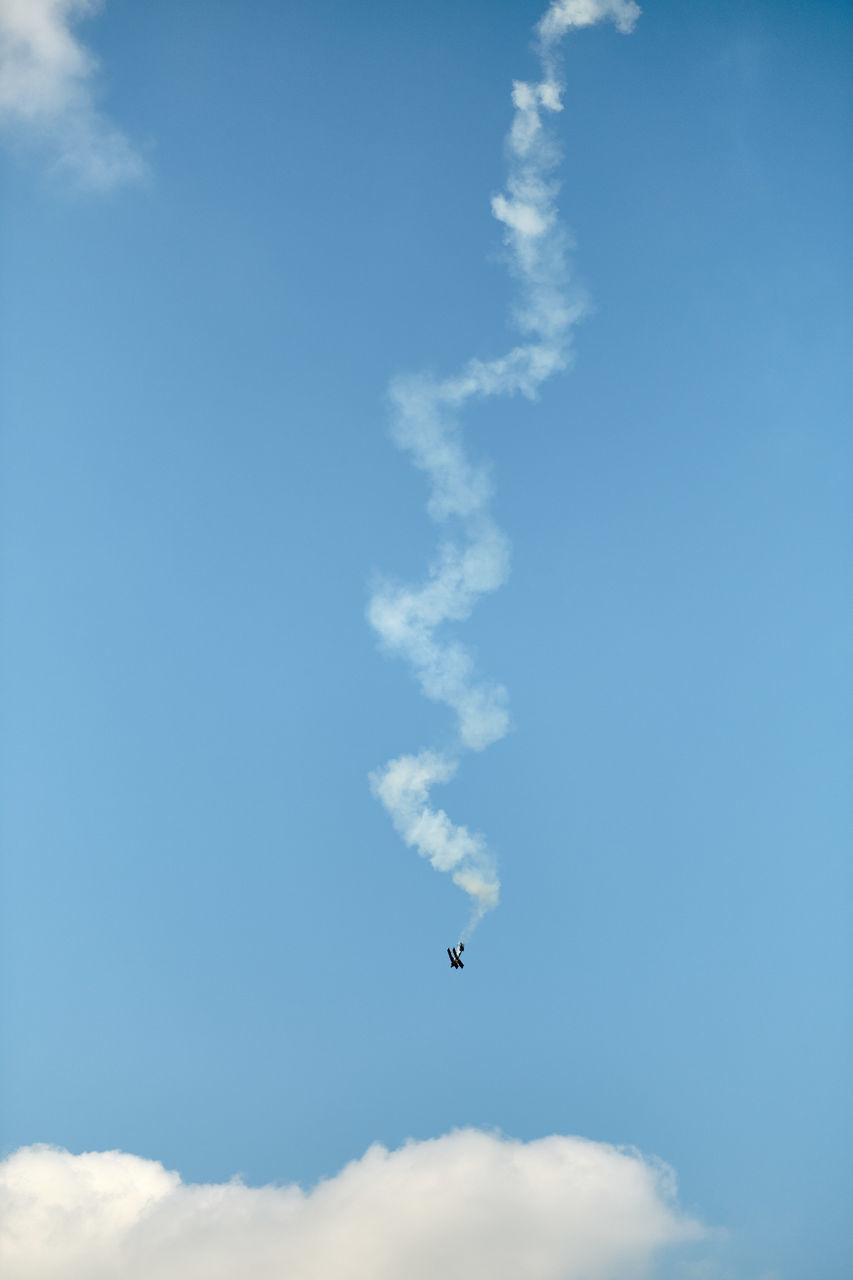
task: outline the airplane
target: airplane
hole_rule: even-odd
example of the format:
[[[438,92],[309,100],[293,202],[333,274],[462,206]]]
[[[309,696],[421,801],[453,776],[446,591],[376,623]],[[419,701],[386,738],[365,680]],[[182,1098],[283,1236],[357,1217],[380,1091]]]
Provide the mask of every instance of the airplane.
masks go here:
[[[448,954],[452,968],[457,969],[463,969],[464,965],[460,957],[460,953],[464,950],[464,943],[459,942],[458,948],[447,949]]]

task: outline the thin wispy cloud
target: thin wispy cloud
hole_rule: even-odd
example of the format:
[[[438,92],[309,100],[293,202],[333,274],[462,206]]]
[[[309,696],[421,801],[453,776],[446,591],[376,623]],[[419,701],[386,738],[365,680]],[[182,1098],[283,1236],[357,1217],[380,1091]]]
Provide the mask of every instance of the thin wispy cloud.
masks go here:
[[[72,28],[79,20],[94,15],[101,7],[100,0],[0,0],[0,129],[8,144],[31,147],[45,154],[52,169],[68,176],[78,187],[104,191],[144,177],[146,162],[122,131],[97,108],[96,95],[98,60],[77,38]]]
[[[117,1151],[80,1154],[43,1146],[22,1148],[0,1164],[0,1269],[6,1280],[101,1280],[120,1276],[124,1280],[229,1280],[250,1275],[253,1280],[401,1280],[478,1280],[611,1280],[641,1280],[662,1252],[704,1238],[704,1227],[678,1209],[673,1171],[632,1151],[570,1137],[554,1136],[527,1143],[464,1129],[432,1141],[411,1142],[392,1152],[378,1145],[308,1192],[297,1186],[247,1187],[238,1180],[212,1185],[188,1184],[157,1162]]]
[[[569,30],[610,18],[621,32],[630,32],[640,12],[633,0],[554,0],[535,29],[542,79],[513,84],[513,117],[507,140],[508,172],[506,188],[492,199],[492,214],[502,225],[508,268],[519,289],[512,320],[523,340],[503,356],[487,361],[472,358],[457,374],[441,380],[422,375],[395,378],[390,387],[393,438],[428,479],[428,514],[442,529],[442,541],[424,582],[416,586],[385,581],[374,591],[367,614],[385,649],[406,659],[427,698],[446,704],[455,715],[455,736],[450,748],[397,757],[371,775],[371,785],[404,840],[438,869],[448,871],[474,902],[467,932],[499,900],[500,884],[495,860],[484,837],[454,824],[443,810],[430,806],[430,788],[453,778],[463,750],[481,750],[506,735],[510,725],[507,690],[500,684],[477,677],[473,658],[463,645],[444,636],[444,624],[466,620],[480,597],[499,588],[509,575],[510,543],[490,514],[492,488],[488,469],[473,464],[465,450],[459,421],[467,402],[497,395],[521,395],[534,400],[543,382],[571,366],[573,330],[586,312],[586,300],[572,277],[568,255],[569,237],[558,216],[555,171],[560,155],[547,121],[563,107],[558,43]]]

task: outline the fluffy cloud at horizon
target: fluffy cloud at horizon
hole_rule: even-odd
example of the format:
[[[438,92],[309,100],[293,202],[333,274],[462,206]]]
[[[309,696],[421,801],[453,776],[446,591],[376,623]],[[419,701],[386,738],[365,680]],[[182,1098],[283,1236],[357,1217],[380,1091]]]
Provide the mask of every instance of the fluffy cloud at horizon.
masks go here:
[[[101,0],[0,0],[0,130],[13,143],[33,146],[51,156],[54,169],[68,174],[83,188],[105,190],[143,177],[147,169],[144,160],[122,131],[97,109],[93,84],[99,61],[74,35],[72,28],[79,19],[94,15],[102,7]]]
[[[0,1164],[0,1263],[6,1280],[97,1280],[118,1275],[130,1280],[185,1280],[202,1274],[209,1280],[251,1274],[254,1280],[285,1276],[346,1280],[431,1280],[435,1277],[500,1280],[604,1280],[616,1274],[623,1280],[648,1276],[662,1250],[704,1238],[706,1229],[678,1209],[674,1175],[667,1166],[633,1151],[575,1137],[553,1136],[527,1143],[468,1129],[389,1151],[378,1145],[308,1192],[297,1186],[248,1187],[238,1180],[216,1185],[188,1185],[158,1162],[118,1151],[77,1154],[47,1146],[23,1147]]]

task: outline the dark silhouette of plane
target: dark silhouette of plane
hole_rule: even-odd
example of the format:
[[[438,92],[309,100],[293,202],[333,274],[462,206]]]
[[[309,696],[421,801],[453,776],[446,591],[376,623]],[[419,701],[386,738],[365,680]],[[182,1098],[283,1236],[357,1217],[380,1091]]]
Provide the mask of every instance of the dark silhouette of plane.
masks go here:
[[[464,965],[460,957],[460,953],[464,951],[464,943],[459,942],[458,948],[446,949],[453,969],[463,969]]]

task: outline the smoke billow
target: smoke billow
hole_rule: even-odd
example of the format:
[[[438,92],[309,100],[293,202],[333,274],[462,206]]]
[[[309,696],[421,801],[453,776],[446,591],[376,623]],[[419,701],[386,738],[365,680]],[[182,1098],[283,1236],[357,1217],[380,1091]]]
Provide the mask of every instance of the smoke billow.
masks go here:
[[[558,217],[554,172],[560,153],[547,127],[548,118],[562,109],[559,43],[566,31],[610,18],[621,32],[630,32],[641,10],[630,0],[554,0],[535,29],[541,80],[514,83],[512,94],[514,113],[507,140],[508,172],[505,190],[491,201],[493,215],[502,224],[509,271],[519,287],[512,318],[522,341],[506,354],[489,361],[471,359],[454,375],[440,380],[422,374],[395,378],[390,387],[393,440],[427,476],[429,491],[427,510],[444,535],[424,581],[416,586],[383,581],[369,601],[368,616],[385,649],[406,659],[426,696],[451,708],[455,716],[455,736],[451,747],[398,757],[371,774],[371,785],[404,841],[453,879],[473,900],[473,914],[467,931],[499,900],[500,885],[495,860],[482,836],[452,822],[444,811],[430,806],[430,788],[453,778],[463,750],[480,750],[503,737],[509,729],[508,694],[502,685],[479,677],[467,648],[443,635],[444,624],[467,619],[480,596],[501,587],[509,573],[509,541],[489,513],[492,490],[488,470],[471,462],[464,447],[459,420],[468,401],[494,396],[519,394],[533,400],[544,380],[570,367],[573,329],[587,310],[584,296],[572,280],[568,258],[568,236]]]

